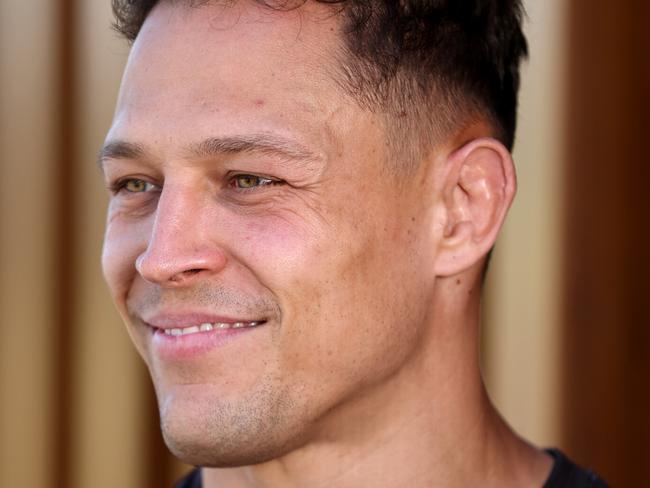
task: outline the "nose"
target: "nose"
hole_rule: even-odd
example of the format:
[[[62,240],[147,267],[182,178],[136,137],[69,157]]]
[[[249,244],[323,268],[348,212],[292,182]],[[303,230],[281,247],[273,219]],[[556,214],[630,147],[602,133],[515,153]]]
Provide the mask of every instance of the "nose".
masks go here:
[[[226,265],[226,255],[222,247],[216,242],[214,212],[199,192],[192,188],[173,187],[165,185],[159,198],[154,216],[154,220],[145,251],[137,257],[135,265],[138,272],[146,281],[166,287],[177,287],[188,286],[206,277],[220,272]]]

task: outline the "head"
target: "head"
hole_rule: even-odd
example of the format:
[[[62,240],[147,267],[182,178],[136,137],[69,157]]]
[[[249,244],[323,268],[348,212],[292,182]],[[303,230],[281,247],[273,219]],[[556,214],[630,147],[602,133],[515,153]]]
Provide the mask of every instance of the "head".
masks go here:
[[[518,2],[316,1],[298,2],[202,1],[114,1],[118,27],[133,43],[114,119],[100,158],[111,196],[103,257],[104,274],[134,343],[150,369],[160,404],[163,433],[172,451],[189,463],[216,466],[254,464],[280,456],[314,439],[327,418],[366,392],[374,390],[424,352],[436,327],[471,306],[466,289],[479,286],[482,267],[514,194],[514,175],[509,153],[514,137],[519,61],[525,53]]]

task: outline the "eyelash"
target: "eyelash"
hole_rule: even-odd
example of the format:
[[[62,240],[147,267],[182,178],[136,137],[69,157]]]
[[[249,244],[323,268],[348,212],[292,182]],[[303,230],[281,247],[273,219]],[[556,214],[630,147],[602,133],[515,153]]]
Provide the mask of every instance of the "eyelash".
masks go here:
[[[262,187],[279,185],[284,183],[283,181],[263,176],[253,174],[241,173],[231,175],[228,179],[228,187],[232,188],[240,192],[245,192],[254,191]],[[257,180],[257,185],[250,187],[237,187],[236,184],[239,178],[248,178],[252,179]]]

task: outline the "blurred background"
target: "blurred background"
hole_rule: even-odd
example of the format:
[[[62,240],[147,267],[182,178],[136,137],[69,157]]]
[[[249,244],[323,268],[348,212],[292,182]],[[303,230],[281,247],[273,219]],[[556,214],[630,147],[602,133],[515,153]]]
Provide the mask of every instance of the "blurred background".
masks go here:
[[[531,59],[524,68],[517,150],[520,192],[497,247],[489,278],[483,335],[483,358],[486,380],[495,403],[518,431],[541,446],[559,446],[580,463],[595,468],[616,487],[649,486],[646,471],[650,458],[650,256],[650,180],[647,150],[650,74],[649,3],[638,0],[530,0],[526,2]],[[109,124],[128,45],[110,30],[110,0],[0,0],[0,485],[38,488],[167,487],[187,469],[168,455],[160,438],[155,404],[149,379],[113,309],[101,277],[99,262],[106,196],[94,158]]]

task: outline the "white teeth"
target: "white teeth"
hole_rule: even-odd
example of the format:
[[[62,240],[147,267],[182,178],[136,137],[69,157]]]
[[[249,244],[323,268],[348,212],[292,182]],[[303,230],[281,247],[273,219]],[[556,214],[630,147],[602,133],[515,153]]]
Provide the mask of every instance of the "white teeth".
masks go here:
[[[209,332],[215,329],[219,329],[221,330],[235,328],[233,329],[248,327],[255,327],[265,322],[262,321],[254,321],[250,322],[220,323],[203,323],[199,325],[182,328],[178,328],[164,329],[164,334],[172,336],[178,336],[195,334],[201,332]]]

